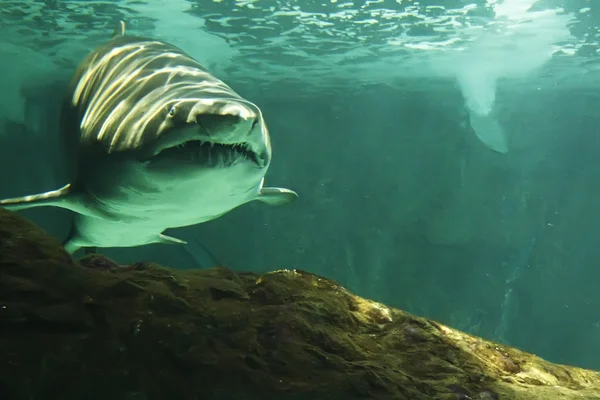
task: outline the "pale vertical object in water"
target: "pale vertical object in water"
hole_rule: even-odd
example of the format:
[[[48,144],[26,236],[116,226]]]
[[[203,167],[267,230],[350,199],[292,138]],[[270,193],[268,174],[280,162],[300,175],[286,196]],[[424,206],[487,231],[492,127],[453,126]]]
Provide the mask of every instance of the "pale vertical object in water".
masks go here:
[[[476,135],[479,140],[490,149],[499,153],[508,153],[508,144],[505,133],[497,120],[491,115],[495,101],[497,77],[490,70],[490,66],[482,63],[474,65],[478,70],[474,71],[471,67],[476,60],[472,60],[457,76],[459,84],[465,98],[465,103],[469,113],[469,118],[470,124]]]
[[[471,42],[468,48],[458,54],[454,62],[443,67],[454,71],[470,115],[470,123],[479,140],[489,148],[501,154],[509,151],[507,136],[493,114],[496,92],[496,84],[499,78],[523,76],[540,67],[552,57],[554,43],[570,38],[570,33],[567,24],[571,17],[559,13],[559,9],[532,11],[534,0],[505,0],[501,2],[492,2],[496,16],[496,21],[492,23]],[[510,28],[505,27],[503,21],[511,21]]]

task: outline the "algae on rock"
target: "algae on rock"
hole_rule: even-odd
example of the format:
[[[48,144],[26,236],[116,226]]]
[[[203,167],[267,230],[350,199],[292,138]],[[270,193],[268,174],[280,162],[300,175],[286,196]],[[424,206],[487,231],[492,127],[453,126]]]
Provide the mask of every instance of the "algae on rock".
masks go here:
[[[74,262],[56,241],[18,215],[0,209],[0,400],[187,399],[312,400],[395,399],[400,400],[509,399],[513,400],[600,399],[600,373],[549,363],[531,354],[480,339],[431,321],[358,297],[330,280],[299,270],[283,270],[265,274],[237,273],[222,267],[208,270],[172,270],[148,263],[120,266],[98,254]]]

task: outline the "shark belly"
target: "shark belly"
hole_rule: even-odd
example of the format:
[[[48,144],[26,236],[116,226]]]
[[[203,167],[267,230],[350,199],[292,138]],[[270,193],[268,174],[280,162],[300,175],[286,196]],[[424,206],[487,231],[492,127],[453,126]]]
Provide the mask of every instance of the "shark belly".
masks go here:
[[[147,225],[133,224],[123,221],[105,219],[79,214],[75,214],[73,222],[73,228],[76,234],[70,242],[70,245],[76,248],[83,247],[130,247],[159,242],[159,238],[162,231],[160,227]]]
[[[165,241],[161,233],[167,229],[192,225],[212,220],[239,206],[257,198],[262,187],[262,175],[259,170],[250,180],[247,173],[231,168],[202,169],[184,178],[155,173],[149,165],[130,163],[113,164],[114,170],[106,165],[100,176],[88,175],[86,185],[86,208],[92,211],[87,215],[78,214],[74,220],[74,235],[78,247],[129,247]],[[105,179],[108,174],[113,179]]]

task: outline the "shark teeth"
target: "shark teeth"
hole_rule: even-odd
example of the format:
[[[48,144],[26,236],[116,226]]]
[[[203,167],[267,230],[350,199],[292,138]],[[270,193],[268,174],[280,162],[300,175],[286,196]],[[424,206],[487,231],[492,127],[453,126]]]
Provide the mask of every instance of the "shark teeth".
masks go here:
[[[188,159],[195,161],[203,161],[208,165],[219,167],[223,167],[235,165],[244,160],[259,162],[258,155],[253,151],[248,143],[220,143],[202,140],[192,140],[172,147],[172,149],[178,152],[187,154]]]

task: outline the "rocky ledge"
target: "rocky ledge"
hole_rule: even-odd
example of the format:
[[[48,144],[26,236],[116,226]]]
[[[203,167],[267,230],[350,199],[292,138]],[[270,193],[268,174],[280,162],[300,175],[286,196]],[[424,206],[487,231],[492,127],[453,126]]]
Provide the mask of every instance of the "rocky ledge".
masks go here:
[[[340,399],[448,400],[463,399],[489,400],[502,399],[600,399],[600,373],[549,363],[531,354],[465,334],[435,322],[356,296],[330,280],[299,270],[282,270],[262,275],[234,272],[224,268],[178,271],[145,262],[122,267],[98,255],[75,262],[55,240],[19,215],[0,209],[0,400],[76,400],[233,399],[253,400]]]

